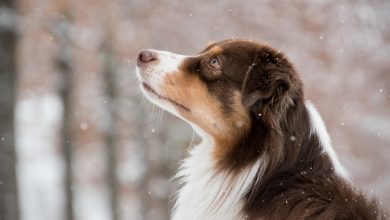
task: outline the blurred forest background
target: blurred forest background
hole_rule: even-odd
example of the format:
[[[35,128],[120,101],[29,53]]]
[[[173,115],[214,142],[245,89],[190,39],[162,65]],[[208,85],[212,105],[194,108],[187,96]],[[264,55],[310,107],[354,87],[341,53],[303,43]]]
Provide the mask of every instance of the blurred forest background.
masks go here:
[[[170,180],[189,147],[198,140],[188,125],[148,103],[139,91],[135,76],[135,64],[138,51],[144,47],[186,54],[199,53],[209,42],[236,37],[268,42],[288,55],[305,82],[306,96],[315,103],[327,124],[336,151],[341,161],[351,173],[355,183],[369,194],[378,196],[386,210],[390,207],[390,1],[385,0],[247,1],[222,0],[218,1],[160,0],[0,0],[0,216],[0,220],[115,220],[168,219],[177,184]]]

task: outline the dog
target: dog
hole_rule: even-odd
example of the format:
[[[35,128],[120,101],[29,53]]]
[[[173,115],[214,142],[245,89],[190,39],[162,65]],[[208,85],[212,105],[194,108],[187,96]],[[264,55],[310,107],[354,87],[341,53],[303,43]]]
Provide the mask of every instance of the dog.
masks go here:
[[[211,44],[198,54],[193,56],[186,56],[164,51],[150,50],[142,50],[138,56],[136,72],[143,94],[153,103],[189,123],[203,141],[193,148],[176,175],[181,186],[172,213],[172,219],[176,220],[191,219],[200,220],[275,219],[389,219],[388,215],[383,212],[375,199],[368,198],[359,190],[354,187],[346,170],[340,163],[335,152],[331,146],[331,142],[323,121],[315,106],[304,98],[302,81],[290,61],[279,51],[265,44],[239,39],[230,39]]]

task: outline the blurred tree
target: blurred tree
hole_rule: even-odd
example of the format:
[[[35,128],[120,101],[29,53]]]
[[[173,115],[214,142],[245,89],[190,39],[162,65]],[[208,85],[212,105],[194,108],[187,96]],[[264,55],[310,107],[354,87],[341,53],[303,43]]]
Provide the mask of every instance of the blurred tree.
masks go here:
[[[72,79],[73,71],[71,63],[71,58],[69,46],[71,45],[69,34],[69,16],[65,16],[64,18],[56,22],[53,28],[58,40],[58,50],[55,59],[56,65],[61,75],[60,80],[60,90],[59,92],[63,103],[63,107],[62,138],[62,148],[65,166],[65,198],[66,220],[74,220],[74,197],[72,187],[73,189],[73,177],[72,164],[73,162],[72,149],[72,92],[73,84]]]
[[[16,163],[14,121],[15,99],[17,75],[16,62],[16,46],[17,42],[16,27],[15,2],[12,0],[0,0],[0,15],[2,22],[0,22],[0,95],[0,132],[0,219],[5,220],[19,220],[18,195],[16,176]]]
[[[107,122],[105,133],[106,152],[107,160],[107,164],[106,179],[108,182],[109,191],[110,195],[110,200],[111,220],[118,220],[118,184],[116,172],[117,168],[116,146],[117,148],[116,139],[116,110],[117,109],[116,102],[117,93],[116,84],[116,66],[114,54],[112,51],[110,36],[103,43],[102,47],[103,55],[104,72],[105,86],[106,97],[105,101],[107,108],[106,112],[108,113]]]

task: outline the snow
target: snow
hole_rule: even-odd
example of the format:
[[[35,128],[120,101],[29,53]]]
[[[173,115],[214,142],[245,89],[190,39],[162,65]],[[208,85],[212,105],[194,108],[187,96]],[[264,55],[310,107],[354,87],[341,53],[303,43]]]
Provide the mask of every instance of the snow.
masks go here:
[[[17,165],[20,196],[23,195],[21,202],[21,215],[23,220],[45,220],[60,219],[64,212],[64,193],[63,189],[64,181],[64,166],[60,151],[57,137],[60,129],[62,114],[62,106],[59,97],[53,93],[40,96],[36,96],[17,102],[16,118],[17,122],[16,133],[18,137],[16,142],[18,161],[18,167]],[[76,179],[75,184],[72,188],[75,194],[75,200],[76,214],[79,219],[87,219],[106,220],[110,219],[107,200],[107,190],[104,185],[93,186],[85,183],[85,178]],[[88,164],[94,164],[94,157],[90,157],[86,165],[81,165],[81,167],[88,167]],[[84,122],[79,126],[84,130],[88,128],[88,124]],[[91,169],[99,169],[95,164]],[[78,168],[77,163],[74,166]]]
[[[80,128],[83,130],[87,130],[88,128],[88,123],[87,122],[84,122],[80,123]]]
[[[117,0],[109,1],[98,0],[93,4],[83,1],[60,1],[20,0],[18,60],[19,82],[16,118],[19,187],[21,194],[21,212],[23,220],[60,219],[64,216],[63,173],[64,167],[59,140],[62,112],[61,103],[57,95],[60,81],[53,60],[58,41],[50,27],[62,21],[68,21],[74,73],[74,156],[75,182],[74,187],[77,219],[110,219],[109,195],[105,178],[106,161],[104,135],[110,130],[107,109],[112,103],[105,94],[105,81],[103,75],[103,59],[102,43],[107,39],[111,41],[118,73],[117,85],[119,97],[114,103],[117,116],[118,179],[120,186],[119,210],[121,219],[167,219],[167,212],[170,208],[169,198],[177,190],[177,185],[169,179],[174,173],[186,151],[195,143],[192,129],[181,121],[167,114],[163,116],[141,97],[133,69],[138,51],[143,48],[152,48],[186,54],[193,54],[200,51],[209,42],[225,39],[244,38],[268,43],[289,57],[304,81],[306,97],[318,104],[318,108],[326,123],[339,158],[353,176],[356,184],[364,189],[371,189],[383,200],[384,206],[390,207],[389,147],[390,143],[390,83],[388,58],[390,51],[389,37],[390,1],[351,1],[340,4],[335,1],[305,1],[276,4],[272,1],[260,1],[237,2],[229,0],[193,4],[187,1],[171,0],[163,4],[140,0],[122,1]],[[0,7],[0,28],[13,28],[12,13]],[[64,13],[63,6],[69,8],[71,17]],[[242,126],[242,122],[236,121],[237,130]],[[297,137],[291,136],[290,140],[295,141]]]
[[[59,130],[59,125],[62,112],[62,108],[58,96],[51,94],[46,95],[36,96],[18,102],[16,108],[16,133],[17,137],[16,142],[18,162],[17,169],[18,170],[19,192],[23,196],[21,200],[21,215],[23,220],[44,220],[59,219],[59,216],[63,216],[63,201],[64,196],[60,187],[63,183],[63,163],[57,148],[58,144],[55,138]],[[50,210],[49,212],[43,210]]]
[[[244,122],[240,120],[239,120],[235,122],[236,127],[241,128],[244,124]]]
[[[86,219],[101,220],[109,220],[110,218],[109,214],[107,197],[108,197],[107,193],[107,189],[103,187],[90,187],[86,184],[80,184],[74,191],[76,196],[75,201],[76,201],[75,205],[76,209],[76,219],[80,219],[82,220]],[[106,193],[106,197],[101,196],[102,192]]]

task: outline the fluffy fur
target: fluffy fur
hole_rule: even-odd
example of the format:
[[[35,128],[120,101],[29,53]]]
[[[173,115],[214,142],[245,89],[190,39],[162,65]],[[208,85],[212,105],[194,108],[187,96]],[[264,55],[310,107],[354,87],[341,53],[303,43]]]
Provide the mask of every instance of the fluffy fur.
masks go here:
[[[243,40],[227,40],[211,44],[198,55],[186,56],[152,50],[141,51],[137,66],[137,73],[142,90],[152,102],[188,122],[201,137],[202,142],[190,150],[189,154],[176,176],[181,185],[172,215],[173,220],[188,219],[367,219],[389,219],[388,215],[382,211],[375,200],[367,198],[353,186],[348,173],[340,163],[333,149],[323,121],[315,106],[304,99],[303,84],[293,66],[283,54],[266,45]]]

